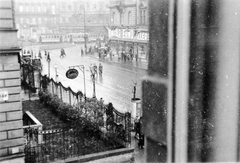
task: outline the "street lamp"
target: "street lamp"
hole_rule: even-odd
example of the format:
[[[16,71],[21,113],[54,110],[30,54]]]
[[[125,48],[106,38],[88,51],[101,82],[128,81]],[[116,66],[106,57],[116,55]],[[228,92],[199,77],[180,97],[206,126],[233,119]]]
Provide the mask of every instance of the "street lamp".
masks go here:
[[[91,71],[91,73],[93,84],[93,98],[96,98],[95,83],[96,79],[96,74],[95,73]]]
[[[84,41],[85,55],[87,52],[87,46],[86,39],[87,41],[86,27],[86,22],[85,9],[85,5],[83,5],[83,10],[84,24],[84,34],[83,39],[84,37]],[[78,16],[81,15],[81,13],[77,13],[73,15],[76,17]]]
[[[56,63],[54,67],[55,69],[55,80],[57,83],[58,80],[58,76],[57,69],[58,67]]]
[[[85,52],[86,55],[87,51],[87,46],[86,41],[87,37],[86,32],[86,27],[85,14],[85,5],[83,6],[84,14],[84,40]]]
[[[49,51],[47,56],[48,68],[48,76],[50,80],[50,63],[51,61],[50,54]]]
[[[134,40],[137,35],[138,35],[139,31],[137,25],[133,31],[134,32],[133,35],[133,56],[135,52],[134,49],[135,49],[134,46],[135,48],[134,43],[135,43]],[[138,45],[136,42],[136,48],[137,52],[135,53],[137,53],[135,57],[137,64],[138,62]]]
[[[84,65],[76,65],[74,66],[70,66],[69,69],[77,67],[82,71],[84,80],[84,96],[86,102],[86,90],[85,77],[85,70]]]

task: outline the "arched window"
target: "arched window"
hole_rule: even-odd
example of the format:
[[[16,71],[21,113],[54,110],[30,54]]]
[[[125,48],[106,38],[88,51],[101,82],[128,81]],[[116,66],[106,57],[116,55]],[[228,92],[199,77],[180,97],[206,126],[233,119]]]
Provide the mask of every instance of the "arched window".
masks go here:
[[[144,9],[143,14],[143,22],[144,26],[146,23],[145,19],[146,21],[146,14],[145,16],[146,13]]]
[[[47,9],[44,5],[43,10],[45,12],[47,12]]]
[[[42,22],[41,23],[41,18],[38,18],[38,23],[41,24]]]
[[[131,21],[132,14],[130,10],[128,13],[128,24],[132,24]]]
[[[20,18],[20,23],[23,24],[23,20],[24,22],[23,18]]]
[[[68,10],[71,11],[72,10],[72,6],[70,5],[68,5]]]
[[[20,12],[23,12],[23,6],[20,6],[19,9]]]
[[[46,25],[47,21],[47,18],[44,18],[44,22]]]
[[[55,14],[55,5],[52,5],[51,8],[51,14]]]
[[[113,24],[115,24],[115,12],[113,12],[112,21]]]
[[[32,23],[35,24],[36,24],[36,18],[32,18]]]

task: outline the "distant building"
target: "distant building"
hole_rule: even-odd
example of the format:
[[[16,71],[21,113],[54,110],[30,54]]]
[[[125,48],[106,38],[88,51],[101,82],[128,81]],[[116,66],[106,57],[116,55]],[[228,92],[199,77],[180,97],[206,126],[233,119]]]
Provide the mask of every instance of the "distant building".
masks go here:
[[[92,1],[82,0],[33,0],[23,0],[19,1],[16,1],[15,10],[16,8],[16,25],[19,30],[18,35],[19,38],[28,39],[37,39],[37,35],[39,34],[60,33],[64,34],[71,33],[84,32],[84,25],[85,27],[85,32],[90,33],[103,33],[107,34],[106,24],[109,24],[109,15],[108,0],[96,0]]]
[[[15,14],[14,9],[14,5],[13,1],[7,0],[1,0],[0,3],[0,43],[1,41],[0,48],[0,163],[24,163],[24,145],[25,143],[23,137],[22,107],[21,98],[21,93],[20,70],[20,63],[19,56],[20,49],[18,45],[17,36],[17,30],[15,26],[15,20],[14,16]]]
[[[109,5],[110,11],[110,24],[108,27],[109,39],[109,43],[112,48],[116,51],[116,53],[123,50],[127,52],[131,51],[136,58],[148,61],[148,42],[149,38],[148,29],[148,5],[147,0],[111,0]]]
[[[107,8],[108,2],[108,0],[96,0],[92,1],[82,0],[76,1],[78,0],[59,0],[60,25],[59,27],[60,33],[69,33],[84,32],[84,25],[85,27],[85,32],[88,33],[103,33],[107,34],[106,25],[107,24],[109,24],[109,8]]]
[[[24,39],[37,39],[37,35],[39,34],[48,33],[58,33],[59,31],[59,20],[58,1],[56,0],[33,0],[22,0],[20,1],[16,1],[15,7],[16,15],[15,13],[16,19],[16,26],[19,31],[18,32],[18,37]]]

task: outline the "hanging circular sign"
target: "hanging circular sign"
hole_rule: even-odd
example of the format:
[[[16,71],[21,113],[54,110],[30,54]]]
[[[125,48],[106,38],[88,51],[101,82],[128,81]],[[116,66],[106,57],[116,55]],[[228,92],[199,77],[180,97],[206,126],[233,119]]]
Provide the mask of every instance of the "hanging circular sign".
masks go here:
[[[66,73],[66,77],[70,79],[75,79],[78,75],[78,71],[76,69],[72,68],[73,69],[69,69]]]

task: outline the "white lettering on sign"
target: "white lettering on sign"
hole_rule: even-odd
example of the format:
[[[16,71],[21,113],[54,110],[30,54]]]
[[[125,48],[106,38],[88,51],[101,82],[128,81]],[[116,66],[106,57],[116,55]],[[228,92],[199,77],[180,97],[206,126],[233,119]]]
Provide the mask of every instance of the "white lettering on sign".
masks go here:
[[[136,33],[137,32],[133,29],[116,29],[112,30],[109,30],[109,35],[110,39],[111,37],[113,38],[128,39],[143,41],[148,41],[149,39],[149,33],[145,31],[139,31]]]
[[[4,101],[8,101],[9,98],[8,93],[7,91],[4,91],[0,92],[0,102]]]

